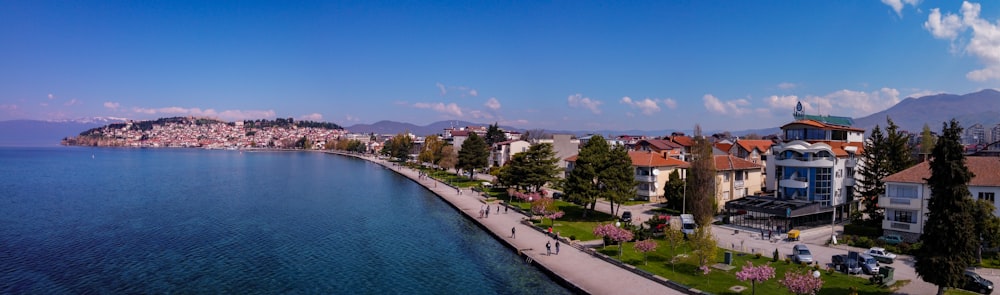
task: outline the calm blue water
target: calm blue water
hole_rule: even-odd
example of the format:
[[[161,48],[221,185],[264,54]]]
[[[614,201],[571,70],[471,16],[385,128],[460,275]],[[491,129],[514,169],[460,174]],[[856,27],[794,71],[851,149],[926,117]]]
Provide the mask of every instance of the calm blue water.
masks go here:
[[[61,293],[164,293],[463,294],[560,294],[569,292],[529,265],[434,195],[401,176],[368,162],[333,155],[297,152],[249,152],[172,149],[0,148],[0,293],[56,294]]]

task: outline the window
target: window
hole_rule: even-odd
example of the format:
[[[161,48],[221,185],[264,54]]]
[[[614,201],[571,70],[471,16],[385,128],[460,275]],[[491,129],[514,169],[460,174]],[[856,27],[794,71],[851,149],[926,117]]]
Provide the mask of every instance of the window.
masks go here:
[[[992,203],[995,203],[995,193],[993,192],[979,192],[978,195],[978,199],[981,200],[987,200]]]
[[[730,180],[730,174],[727,172],[723,172],[723,182],[729,182]]]
[[[899,222],[912,223],[916,223],[915,214],[916,213],[912,211],[896,210],[893,215],[893,219],[891,221]]]
[[[914,199],[918,198],[917,191],[917,186],[911,185],[907,185],[889,184],[887,186],[886,193],[888,197],[893,198],[905,198]]]
[[[725,191],[724,193],[723,191],[723,200],[729,200],[730,198],[730,193],[729,191]]]
[[[831,139],[834,140],[847,140],[847,131],[839,130],[834,130],[832,131],[831,132]]]
[[[800,129],[790,129],[785,131],[785,139],[788,140],[799,140],[804,138],[804,130]]]
[[[825,140],[826,138],[826,131],[821,129],[806,129],[805,139],[810,140]]]

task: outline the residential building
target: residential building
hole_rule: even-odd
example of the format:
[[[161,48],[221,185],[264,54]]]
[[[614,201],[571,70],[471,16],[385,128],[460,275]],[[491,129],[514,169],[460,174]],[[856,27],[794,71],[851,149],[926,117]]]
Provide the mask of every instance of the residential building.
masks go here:
[[[722,209],[726,203],[732,200],[740,199],[751,194],[757,194],[761,192],[762,176],[762,166],[756,163],[736,157],[732,155],[716,155],[714,158],[716,170],[716,198],[717,210]]]
[[[663,139],[646,139],[638,141],[634,146],[632,150],[639,151],[649,151],[660,154],[666,157],[672,157],[684,161],[686,156],[684,153],[683,147],[671,141]]]
[[[650,151],[629,151],[628,153],[635,171],[635,178],[638,183],[636,187],[636,199],[647,201],[663,201],[665,193],[664,189],[671,173],[677,170],[680,175],[681,179],[686,179],[686,170],[690,165],[686,162],[663,154]]]
[[[494,144],[490,151],[489,162],[490,166],[501,167],[511,160],[512,156],[518,153],[526,151],[530,148],[530,143],[523,140],[510,140]]]
[[[566,159],[574,155],[578,154],[580,146],[580,140],[575,138],[570,134],[552,134],[549,138],[539,139],[535,139],[531,141],[531,144],[545,143],[549,143],[553,145],[553,150],[556,154],[557,158],[561,159],[558,163],[559,168],[563,171],[567,171],[567,163]],[[558,176],[561,177],[565,177],[565,172]]]
[[[962,143],[969,144],[985,144],[987,139],[986,138],[986,133],[985,129],[982,124],[976,123],[966,128],[965,133],[965,137]]]
[[[929,161],[924,161],[914,166],[884,178],[886,189],[885,195],[879,197],[878,206],[885,209],[885,218],[882,225],[884,233],[888,235],[898,235],[906,241],[913,242],[917,241],[922,233],[928,212],[927,208],[929,201],[932,197],[930,189],[925,180],[931,176]],[[1000,204],[996,202],[996,196],[1000,194],[1000,157],[966,157],[966,166],[975,175],[967,185],[973,199],[978,200],[987,200],[1000,208]],[[1000,209],[993,213],[1000,217]]]

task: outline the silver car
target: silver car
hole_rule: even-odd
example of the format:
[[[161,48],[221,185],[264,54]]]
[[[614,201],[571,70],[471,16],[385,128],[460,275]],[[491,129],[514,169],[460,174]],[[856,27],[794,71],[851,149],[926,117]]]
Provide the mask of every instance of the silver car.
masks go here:
[[[798,244],[793,246],[792,253],[792,259],[797,263],[813,263],[813,258],[810,251],[805,244]]]

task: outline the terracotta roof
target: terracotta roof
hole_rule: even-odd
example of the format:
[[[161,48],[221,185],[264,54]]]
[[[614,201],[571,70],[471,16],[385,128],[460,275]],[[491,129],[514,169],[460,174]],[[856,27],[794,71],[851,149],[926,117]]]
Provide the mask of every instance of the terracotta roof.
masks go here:
[[[643,145],[644,141],[646,143],[655,150],[658,151],[676,149],[680,149],[681,146],[668,140],[658,139],[647,139],[641,140],[636,144],[637,147]]]
[[[573,155],[573,156],[563,159],[568,162],[575,162],[577,160],[578,156],[579,155]]]
[[[468,136],[470,132],[471,131],[465,130],[454,130],[450,132],[451,136]]]
[[[719,142],[714,144],[717,149],[724,151],[729,151],[733,145],[734,144],[727,143],[723,143]]]
[[[684,136],[673,136],[669,138],[671,141],[680,145],[684,147],[689,147],[693,146],[693,139],[692,137]]]
[[[731,155],[715,155],[714,158],[717,171],[744,170],[753,169],[759,169],[762,167],[760,165]]]
[[[969,183],[970,186],[1000,186],[1000,157],[971,157],[966,157],[966,165],[971,172],[975,175]],[[914,166],[887,177],[882,180],[885,182],[926,183],[925,179],[930,177],[929,161],[924,161]]]
[[[664,157],[662,154],[645,151],[629,151],[628,153],[631,159],[633,166],[644,167],[661,167],[674,166],[684,168],[688,168],[690,164],[678,159],[670,157]]]
[[[770,140],[750,140],[740,139],[742,140],[737,140],[736,144],[743,148],[743,149],[748,151],[752,151],[756,149],[762,152],[767,151],[772,146],[774,142]]]
[[[784,130],[789,126],[798,124],[803,125],[819,128],[831,130],[842,130],[862,132],[866,130],[851,127],[838,125],[828,124],[821,122],[808,119],[803,120],[798,120],[781,126],[781,129]]]
[[[816,141],[811,143],[821,142],[830,146],[835,156],[840,157],[844,157],[848,156],[848,154],[844,147],[853,146],[858,150],[854,154],[859,155],[863,153],[864,148],[864,144],[861,142],[850,142],[824,141]]]

